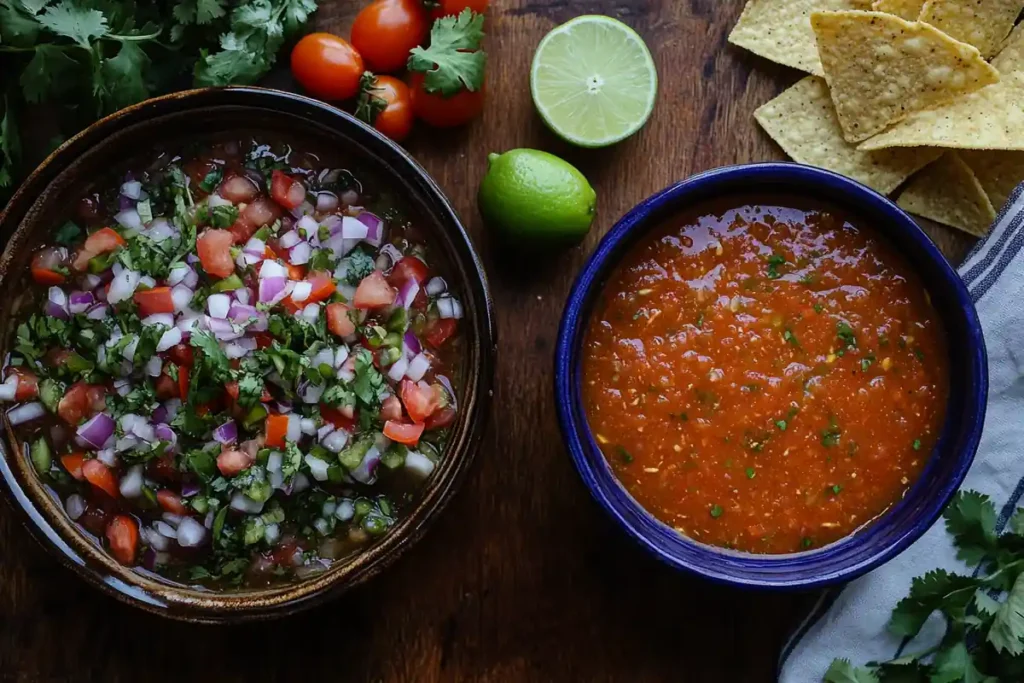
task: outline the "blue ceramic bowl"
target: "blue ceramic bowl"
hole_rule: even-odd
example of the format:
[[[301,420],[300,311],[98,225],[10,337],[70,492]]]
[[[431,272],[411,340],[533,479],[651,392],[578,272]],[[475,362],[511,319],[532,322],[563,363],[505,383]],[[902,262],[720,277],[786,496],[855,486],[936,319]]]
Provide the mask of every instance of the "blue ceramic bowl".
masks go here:
[[[975,308],[963,282],[931,241],[908,215],[880,194],[849,179],[824,170],[789,163],[770,163],[717,169],[692,177],[643,201],[618,222],[602,240],[577,279],[565,307],[556,349],[555,388],[559,421],[567,447],[586,487],[617,524],[654,556],[672,566],[728,585],[776,589],[797,589],[823,586],[851,580],[894,557],[921,536],[937,519],[962,482],[976,454],[984,420],[988,386],[985,344]],[[594,440],[587,423],[581,399],[580,350],[593,305],[615,267],[632,246],[667,219],[709,200],[735,195],[739,204],[752,195],[782,194],[811,197],[846,210],[862,225],[871,226],[900,252],[923,280],[946,330],[950,352],[950,398],[941,438],[920,478],[903,499],[871,525],[835,543],[812,551],[783,555],[755,555],[709,546],[685,537],[653,517],[618,482]]]

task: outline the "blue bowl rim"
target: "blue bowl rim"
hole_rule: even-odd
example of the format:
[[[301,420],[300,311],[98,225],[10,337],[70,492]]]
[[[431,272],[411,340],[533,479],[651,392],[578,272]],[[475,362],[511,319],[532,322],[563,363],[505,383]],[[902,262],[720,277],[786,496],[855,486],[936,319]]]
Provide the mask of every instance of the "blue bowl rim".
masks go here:
[[[566,446],[586,488],[604,511],[636,542],[657,559],[673,567],[725,585],[756,589],[793,590],[818,588],[847,582],[889,561],[916,541],[936,522],[964,479],[974,460],[984,423],[988,390],[988,368],[985,341],[973,299],[958,274],[916,222],[888,198],[847,177],[823,169],[790,162],[771,162],[714,168],[678,182],[641,201],[609,230],[581,269],[566,301],[555,349],[554,387],[558,421]],[[852,205],[871,207],[865,212],[886,215],[892,229],[901,232],[918,256],[924,257],[940,276],[941,284],[951,290],[965,318],[966,343],[965,364],[969,369],[972,391],[964,403],[969,413],[961,427],[954,467],[939,491],[913,521],[897,538],[865,559],[814,578],[766,580],[755,572],[739,576],[716,570],[715,565],[724,560],[782,568],[797,560],[813,568],[813,558],[822,558],[861,537],[861,530],[836,542],[811,551],[781,555],[755,555],[707,545],[683,536],[647,512],[620,484],[593,440],[579,401],[578,350],[582,342],[587,309],[622,256],[664,216],[730,193],[741,197],[781,191],[800,195],[816,187],[834,196],[846,195],[846,210],[855,215],[860,211]],[[865,526],[877,527],[911,496],[907,496],[882,516]],[[697,560],[681,556],[665,545],[669,537]],[[638,519],[658,534],[654,539],[627,517]],[[604,490],[598,478],[610,476],[614,486],[611,492]],[[586,444],[580,435],[587,434]]]

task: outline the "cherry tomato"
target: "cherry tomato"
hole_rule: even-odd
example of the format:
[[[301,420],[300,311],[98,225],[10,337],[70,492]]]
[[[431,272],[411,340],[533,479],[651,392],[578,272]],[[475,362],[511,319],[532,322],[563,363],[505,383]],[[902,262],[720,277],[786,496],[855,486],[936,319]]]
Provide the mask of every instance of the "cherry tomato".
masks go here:
[[[189,513],[189,509],[184,504],[180,496],[169,489],[160,489],[156,495],[158,503],[164,510],[173,514],[181,515],[185,515]]]
[[[358,93],[360,80],[364,70],[363,58],[353,46],[342,38],[326,33],[312,33],[300,39],[291,53],[291,68],[293,76],[307,91],[317,97],[328,100],[345,100],[353,97]]]
[[[169,358],[178,366],[192,367],[194,363],[194,354],[191,345],[187,343],[181,343],[171,348],[168,352]]]
[[[474,92],[463,90],[450,97],[445,97],[438,93],[427,93],[423,88],[424,74],[413,74],[410,85],[412,96],[412,108],[417,117],[430,125],[443,128],[463,125],[480,115],[483,108],[484,100],[484,88]]]
[[[352,44],[364,58],[371,71],[387,73],[399,71],[405,67],[411,50],[424,42],[430,29],[428,16],[421,0],[376,0],[357,15],[353,24],[351,35]]]
[[[217,190],[217,194],[226,199],[234,203],[251,202],[259,193],[259,189],[253,181],[245,176],[233,175],[226,178],[220,185]]]
[[[438,6],[432,11],[432,17],[436,19],[445,16],[450,16],[457,15],[467,8],[476,13],[481,14],[485,13],[489,4],[489,0],[435,0]]]
[[[76,254],[72,266],[76,271],[83,272],[87,269],[89,260],[98,255],[111,252],[125,245],[126,241],[115,231],[107,226],[89,235],[83,245]]]
[[[389,76],[376,77],[368,72],[364,78],[356,114],[361,119],[372,125],[379,131],[393,140],[402,141],[408,136],[412,129],[414,117],[411,105],[411,94],[407,85],[399,79]]]

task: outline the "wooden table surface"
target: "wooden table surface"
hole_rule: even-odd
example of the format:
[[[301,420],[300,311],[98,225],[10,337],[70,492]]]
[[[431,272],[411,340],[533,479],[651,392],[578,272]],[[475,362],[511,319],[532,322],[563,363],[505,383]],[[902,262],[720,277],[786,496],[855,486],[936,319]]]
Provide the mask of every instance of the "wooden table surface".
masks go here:
[[[157,682],[298,680],[313,681],[674,681],[728,683],[773,681],[778,648],[814,596],[743,593],[714,586],[668,570],[623,538],[585,492],[560,441],[551,391],[552,352],[563,302],[575,274],[600,237],[621,214],[650,193],[696,172],[721,165],[783,158],[779,149],[754,125],[753,110],[799,78],[799,74],[727,45],[726,38],[742,7],[742,0],[493,0],[488,20],[489,92],[485,115],[466,129],[442,134],[423,129],[407,145],[448,193],[470,229],[489,273],[499,324],[500,354],[491,427],[464,487],[423,541],[385,574],[344,597],[287,620],[236,627],[204,627],[171,622],[129,608],[89,588],[35,545],[6,508],[0,508],[0,681],[139,681]],[[629,23],[646,39],[658,65],[661,88],[653,118],[641,133],[614,148],[597,151],[574,150],[547,133],[529,99],[529,64],[538,41],[552,26],[584,13],[609,14]],[[503,262],[476,211],[475,190],[486,167],[487,152],[532,146],[562,155],[582,168],[598,192],[600,210],[587,243],[541,264],[518,260]],[[316,28],[345,35],[362,1],[322,2]],[[942,228],[928,230],[953,261],[961,257],[971,240]]]

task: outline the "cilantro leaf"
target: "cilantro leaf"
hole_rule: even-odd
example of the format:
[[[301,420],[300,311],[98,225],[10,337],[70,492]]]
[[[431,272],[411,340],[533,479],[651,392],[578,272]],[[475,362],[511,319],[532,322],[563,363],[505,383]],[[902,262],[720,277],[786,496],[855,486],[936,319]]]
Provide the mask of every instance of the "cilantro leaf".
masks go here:
[[[386,385],[384,377],[374,366],[372,360],[372,355],[366,348],[355,352],[355,378],[351,385],[352,390],[361,403],[368,408],[374,408],[379,407],[380,401],[379,396],[380,392]]]
[[[31,47],[37,40],[41,28],[37,20],[14,5],[10,5],[5,2],[0,2],[0,43],[23,48]]]
[[[428,48],[416,47],[410,53],[408,67],[410,71],[425,73],[424,88],[428,93],[439,93],[447,97],[453,96],[464,89],[474,93],[483,86],[487,54],[479,48],[483,35],[484,17],[467,8],[457,16],[444,17],[435,21],[430,33],[430,44]]]
[[[951,646],[940,650],[936,655],[933,663],[935,671],[929,679],[929,683],[955,683],[962,680],[973,681],[982,681],[982,675],[975,666],[973,658],[965,643],[957,642]]]
[[[871,669],[856,667],[847,659],[836,659],[831,664],[825,674],[823,679],[823,683],[879,683],[879,679]]]
[[[73,83],[67,77],[79,67],[77,62],[69,56],[63,46],[44,44],[36,47],[32,57],[21,74],[20,83],[26,102],[39,103],[50,97],[60,96],[66,92]]]
[[[996,613],[995,618],[987,637],[988,642],[1000,653],[1004,652],[1014,657],[1024,653],[1024,574],[1020,574],[1017,578],[1007,597],[1006,602],[1002,604]]]
[[[345,273],[345,281],[352,286],[356,286],[375,269],[375,258],[362,249],[356,249],[347,256],[348,264]]]
[[[290,36],[299,30],[306,22],[311,14],[316,11],[317,5],[315,0],[285,0],[282,18],[286,37]]]
[[[75,245],[81,237],[82,231],[78,225],[71,221],[67,221],[57,232],[54,237],[54,241],[60,245],[69,247]]]
[[[150,93],[145,81],[145,72],[150,63],[149,57],[136,42],[123,42],[116,56],[103,61],[94,88],[99,97],[103,112],[112,112],[148,98]]]
[[[892,614],[889,624],[889,630],[895,635],[905,637],[915,637],[929,616],[936,611],[952,614],[963,613],[972,599],[976,590],[981,584],[979,579],[972,577],[955,574],[937,568],[913,580],[910,594],[899,602]]]
[[[20,139],[14,125],[14,114],[6,95],[3,99],[4,106],[3,110],[4,114],[0,121],[0,187],[5,187],[11,184],[16,166],[20,160]]]
[[[1024,508],[1018,508],[1010,518],[1008,524],[1011,534],[1018,536],[1024,536]]]
[[[62,0],[58,5],[47,7],[38,18],[39,23],[52,32],[71,39],[84,48],[91,50],[91,39],[105,36],[108,32],[107,19],[101,11],[94,9],[88,9],[77,5],[69,0]]]
[[[238,404],[244,407],[251,407],[257,405],[261,399],[264,386],[263,377],[258,374],[248,373],[241,376],[238,381],[239,396],[237,400]]]
[[[947,532],[952,536],[957,549],[957,557],[971,565],[979,564],[984,557],[996,548],[996,509],[987,496],[973,491],[959,493],[948,507],[945,513]]]
[[[177,3],[173,10],[173,17],[183,24],[196,24],[205,25],[225,15],[225,0],[184,0]]]

